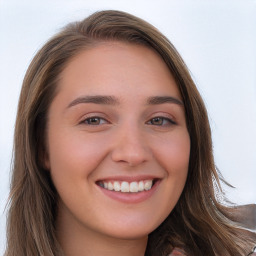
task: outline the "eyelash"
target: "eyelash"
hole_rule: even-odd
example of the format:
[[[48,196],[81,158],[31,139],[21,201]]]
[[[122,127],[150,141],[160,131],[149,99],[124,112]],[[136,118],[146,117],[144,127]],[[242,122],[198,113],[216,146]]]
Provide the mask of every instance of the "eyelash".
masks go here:
[[[91,126],[95,126],[102,125],[101,121],[102,122],[103,120],[104,124],[107,123],[109,123],[107,120],[101,117],[95,116],[91,116],[93,117],[89,117],[81,121],[80,124],[90,125]],[[100,123],[96,124],[89,123],[92,121],[93,122],[96,120],[100,121]]]
[[[178,124],[174,121],[172,119],[160,116],[157,116],[153,118],[148,121],[147,124],[151,125],[160,126],[169,126]],[[162,122],[159,124],[153,124],[152,122],[153,120],[158,121],[160,120]]]
[[[161,126],[165,126],[176,125],[177,123],[172,120],[172,119],[160,116],[157,116],[153,118],[146,122],[146,124],[150,125]],[[89,117],[81,121],[80,124],[90,125],[91,126],[96,126],[104,124],[109,123],[107,120],[101,117],[97,116],[91,116],[93,117]],[[153,124],[154,121],[159,122],[160,120],[160,124]],[[103,124],[102,122],[103,120]],[[93,123],[94,121],[94,125]],[[96,125],[95,123],[96,121]]]

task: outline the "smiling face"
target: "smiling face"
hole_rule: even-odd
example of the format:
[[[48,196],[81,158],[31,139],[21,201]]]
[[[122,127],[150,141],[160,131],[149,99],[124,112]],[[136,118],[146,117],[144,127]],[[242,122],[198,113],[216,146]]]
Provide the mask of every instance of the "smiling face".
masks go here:
[[[190,149],[190,138],[187,130],[183,104],[176,84],[165,63],[154,51],[144,46],[114,42],[108,42],[84,51],[69,62],[60,77],[58,92],[50,107],[47,132],[48,158],[46,164],[50,171],[53,182],[59,195],[57,226],[61,229],[68,229],[73,236],[79,234],[102,235],[108,237],[133,239],[145,237],[162,223],[175,206],[182,192],[187,177]]]

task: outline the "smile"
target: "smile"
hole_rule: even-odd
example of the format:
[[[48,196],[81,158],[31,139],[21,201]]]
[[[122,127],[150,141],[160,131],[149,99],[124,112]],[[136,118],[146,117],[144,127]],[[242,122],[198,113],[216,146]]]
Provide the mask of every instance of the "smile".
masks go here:
[[[99,181],[98,184],[101,187],[107,190],[112,191],[126,193],[134,193],[146,191],[151,190],[152,187],[154,183],[154,180],[143,180],[139,181],[134,181],[130,182],[124,181]]]
[[[96,183],[97,186],[103,194],[110,198],[123,203],[136,204],[147,200],[155,194],[160,184],[162,179],[153,177],[145,176],[139,177],[113,177],[105,179],[98,180]]]

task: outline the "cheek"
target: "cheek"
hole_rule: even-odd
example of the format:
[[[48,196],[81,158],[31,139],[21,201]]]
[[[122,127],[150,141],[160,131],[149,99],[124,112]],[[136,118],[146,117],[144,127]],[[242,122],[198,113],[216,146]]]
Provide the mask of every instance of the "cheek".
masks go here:
[[[175,176],[186,177],[188,169],[190,153],[190,138],[188,132],[184,131],[173,134],[168,135],[170,136],[165,136],[162,140],[158,140],[154,147],[155,151],[155,155],[157,155],[157,159],[164,168],[166,170],[167,174],[171,176]]]
[[[189,163],[190,151],[190,138],[188,132],[182,131],[184,132],[178,132],[169,136],[165,136],[165,140],[162,140],[160,144],[156,145],[158,149],[155,153],[160,164],[164,168],[166,175],[165,184],[163,193],[167,196],[164,198],[167,200],[162,202],[162,207],[165,208],[167,215],[172,211],[180,197],[181,194],[184,188],[187,177]]]
[[[75,137],[73,133],[65,132],[60,133],[55,133],[49,134],[49,157],[50,167],[52,174],[70,176],[71,180],[80,177],[87,177],[96,168],[100,161],[100,159],[104,158],[106,154],[105,145],[100,139],[95,136],[84,136],[83,132],[77,134]]]

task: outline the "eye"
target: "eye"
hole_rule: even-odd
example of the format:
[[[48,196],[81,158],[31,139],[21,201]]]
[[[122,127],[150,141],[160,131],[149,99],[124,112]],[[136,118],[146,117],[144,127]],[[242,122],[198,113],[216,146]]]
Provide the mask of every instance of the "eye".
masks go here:
[[[109,122],[103,118],[95,116],[96,117],[91,117],[84,119],[81,123],[81,124],[92,125],[96,125],[94,126],[105,124]]]
[[[147,124],[159,126],[165,126],[172,125],[176,124],[172,119],[164,117],[155,117],[153,118],[147,122]]]

